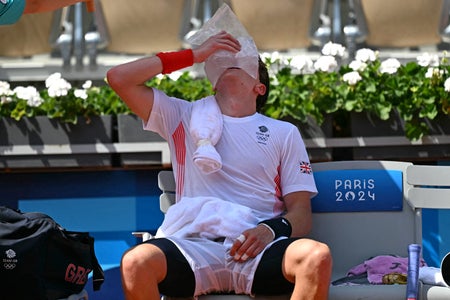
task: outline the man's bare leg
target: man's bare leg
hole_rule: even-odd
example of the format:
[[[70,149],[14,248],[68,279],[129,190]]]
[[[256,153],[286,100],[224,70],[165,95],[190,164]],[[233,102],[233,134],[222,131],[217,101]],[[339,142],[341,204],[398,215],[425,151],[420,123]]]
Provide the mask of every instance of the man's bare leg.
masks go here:
[[[135,247],[124,254],[121,264],[122,284],[125,296],[127,300],[160,300],[160,295],[158,289],[158,283],[162,281],[165,277],[167,272],[167,265],[164,253],[156,246],[149,244],[142,244]]]
[[[291,297],[292,300],[323,300],[328,299],[329,286],[331,278],[332,262],[331,254],[327,245],[310,239],[300,239],[293,242],[287,249],[283,261],[283,272],[288,280],[295,283],[295,287]]]

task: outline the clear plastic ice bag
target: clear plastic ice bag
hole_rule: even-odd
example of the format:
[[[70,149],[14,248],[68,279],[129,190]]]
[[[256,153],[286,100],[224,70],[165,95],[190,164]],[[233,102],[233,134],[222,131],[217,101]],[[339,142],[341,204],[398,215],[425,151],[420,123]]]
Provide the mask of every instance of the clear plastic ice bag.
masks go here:
[[[255,44],[252,38],[228,5],[223,4],[209,20],[193,35],[187,40],[194,48],[199,46],[210,37],[222,31],[226,31],[238,40],[241,45],[241,49],[238,53],[234,53],[227,51],[218,51],[209,57],[205,62],[205,72],[207,77],[214,87],[222,72],[231,67],[237,67],[242,69],[247,72],[250,76],[256,79],[258,72],[258,58],[259,54]]]

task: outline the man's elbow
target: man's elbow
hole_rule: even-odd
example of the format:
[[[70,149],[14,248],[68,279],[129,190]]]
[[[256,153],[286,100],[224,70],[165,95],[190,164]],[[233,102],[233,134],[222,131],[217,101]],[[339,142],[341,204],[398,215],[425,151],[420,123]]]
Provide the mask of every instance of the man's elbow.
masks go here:
[[[106,80],[108,84],[113,90],[117,92],[119,90],[120,90],[123,83],[122,77],[116,67],[111,69],[109,69],[106,74]]]

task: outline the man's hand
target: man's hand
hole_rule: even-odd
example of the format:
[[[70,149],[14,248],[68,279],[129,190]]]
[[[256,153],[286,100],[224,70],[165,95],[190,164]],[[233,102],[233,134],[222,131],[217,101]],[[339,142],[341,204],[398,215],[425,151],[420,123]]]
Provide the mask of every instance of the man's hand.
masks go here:
[[[222,50],[229,51],[235,53],[239,52],[241,48],[240,43],[230,34],[224,31],[223,31],[209,38],[201,45],[193,50],[194,58],[194,63],[200,63],[204,62],[207,58],[217,51]]]
[[[269,243],[273,241],[274,237],[272,232],[266,226],[262,225],[258,225],[257,227],[244,231],[240,237],[236,239],[232,246],[230,250],[230,255],[235,259],[233,260],[243,262],[251,258],[256,257]]]

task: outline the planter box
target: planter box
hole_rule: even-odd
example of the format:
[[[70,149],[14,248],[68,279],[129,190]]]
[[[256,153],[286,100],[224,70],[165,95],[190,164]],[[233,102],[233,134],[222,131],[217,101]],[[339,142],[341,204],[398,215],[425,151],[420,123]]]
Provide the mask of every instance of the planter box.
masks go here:
[[[362,147],[353,149],[353,159],[377,159],[414,161],[433,160],[450,157],[450,149],[449,145],[419,145],[391,146],[387,145],[382,147]],[[366,113],[351,113],[351,131],[353,137],[397,136],[405,139],[404,124],[396,112],[392,112],[391,116],[388,120],[384,121],[375,116],[372,116]],[[439,115],[436,119],[429,123],[430,135],[450,135],[450,117],[445,115]]]
[[[85,119],[80,117],[76,125],[62,122],[42,116],[25,118],[18,121],[8,118],[0,118],[0,146],[4,147],[13,146],[28,145],[31,147],[35,146],[58,145],[92,144],[99,143],[113,143],[112,124],[112,116],[92,117],[90,123],[86,123]],[[16,155],[0,156],[0,168],[25,168],[70,167],[103,167],[112,165],[112,159],[111,154],[95,154],[95,146],[90,153],[76,154],[22,155]]]
[[[142,122],[136,115],[126,115],[122,114],[118,116],[118,139],[120,143],[147,142],[161,142],[165,141],[161,136],[153,132],[143,130]],[[331,115],[327,115],[323,124],[320,126],[311,118],[308,123],[301,123],[296,120],[286,118],[285,121],[291,122],[298,127],[304,140],[318,137],[323,138],[327,138],[332,137],[332,119]],[[126,166],[153,165],[160,165],[162,160],[162,152],[148,152],[146,153],[124,153],[120,155],[121,165]],[[309,155],[311,161],[328,161],[332,160],[332,148],[312,148],[307,148]]]
[[[118,141],[121,143],[164,142],[165,140],[161,136],[156,133],[144,130],[142,120],[135,115],[129,115],[121,114],[117,116],[118,134]],[[147,152],[145,153],[124,153],[120,154],[120,161],[123,166],[155,165],[160,165],[162,162],[162,152]]]
[[[324,122],[320,125],[317,124],[313,118],[309,118],[307,123],[303,123],[298,121],[291,118],[285,118],[284,120],[292,123],[297,126],[300,132],[305,143],[310,139],[317,138],[331,138],[333,135],[333,120],[332,115],[326,115]],[[310,147],[309,148],[307,144],[307,149],[311,162],[327,161],[331,161],[333,157],[333,148],[320,148]]]

